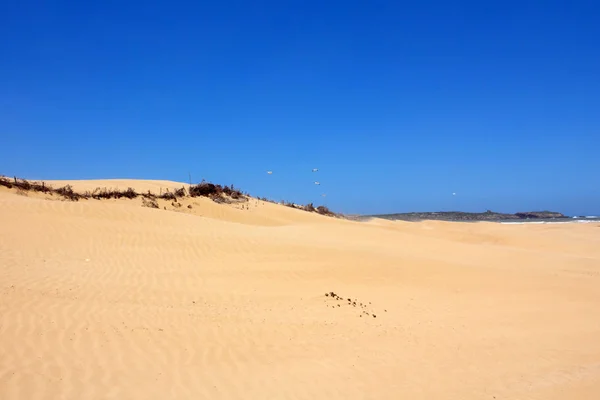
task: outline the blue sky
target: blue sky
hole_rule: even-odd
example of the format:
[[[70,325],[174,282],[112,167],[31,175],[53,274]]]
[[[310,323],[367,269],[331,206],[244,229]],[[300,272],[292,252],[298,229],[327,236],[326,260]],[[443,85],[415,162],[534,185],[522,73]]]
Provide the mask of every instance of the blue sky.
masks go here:
[[[559,210],[568,214],[600,214],[600,5],[593,1],[326,1],[101,1],[21,1],[0,2],[0,137],[3,144],[0,173],[38,179],[137,178],[187,181],[190,171],[195,182],[204,179],[237,186],[255,195],[300,202],[324,203],[336,210],[349,213],[377,213],[444,210],[485,211]]]

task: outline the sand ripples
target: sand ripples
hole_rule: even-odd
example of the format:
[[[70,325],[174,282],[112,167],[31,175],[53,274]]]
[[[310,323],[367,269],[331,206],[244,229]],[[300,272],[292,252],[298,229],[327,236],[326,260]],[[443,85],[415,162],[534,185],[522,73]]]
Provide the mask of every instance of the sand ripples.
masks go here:
[[[569,226],[555,228],[537,237],[533,227],[527,235],[517,226],[488,227],[450,225],[384,224],[338,221],[272,205],[261,205],[246,212],[200,202],[193,207],[195,215],[143,208],[133,203],[46,201],[0,192],[0,399],[161,399],[402,398],[550,398],[552,393],[577,393],[578,398],[595,398],[599,388],[600,326],[592,316],[600,301],[597,285],[599,261],[593,227]],[[339,305],[323,294],[331,290],[344,294]],[[347,302],[346,296],[366,305],[358,308]]]

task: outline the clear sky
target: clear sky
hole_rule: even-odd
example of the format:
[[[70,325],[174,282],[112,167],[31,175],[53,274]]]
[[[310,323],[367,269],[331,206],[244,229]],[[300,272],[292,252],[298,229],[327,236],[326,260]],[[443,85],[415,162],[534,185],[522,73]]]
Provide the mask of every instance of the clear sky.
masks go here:
[[[377,213],[444,210],[509,212],[548,209],[571,214],[600,214],[600,1],[314,1],[0,1],[0,174],[39,179],[142,178],[147,179],[202,180],[235,185],[255,195],[306,203],[312,201],[346,213]]]

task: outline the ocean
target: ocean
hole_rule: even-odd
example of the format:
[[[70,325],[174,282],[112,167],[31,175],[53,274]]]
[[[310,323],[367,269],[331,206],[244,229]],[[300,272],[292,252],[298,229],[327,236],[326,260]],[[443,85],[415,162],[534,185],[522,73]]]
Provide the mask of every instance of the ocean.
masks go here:
[[[512,220],[498,221],[499,223],[506,224],[553,224],[576,223],[600,223],[600,216],[575,216],[573,217],[565,218],[543,219],[517,220],[518,221]]]

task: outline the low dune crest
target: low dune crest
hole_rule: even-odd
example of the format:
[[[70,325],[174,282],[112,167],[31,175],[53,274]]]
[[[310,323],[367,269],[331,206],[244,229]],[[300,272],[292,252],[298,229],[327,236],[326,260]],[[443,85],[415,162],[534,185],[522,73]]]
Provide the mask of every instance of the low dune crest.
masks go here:
[[[95,201],[49,201],[47,193],[0,187],[0,399],[182,399],[284,399],[395,399],[598,399],[600,395],[600,327],[597,316],[600,305],[600,224],[528,225],[503,225],[491,223],[397,222],[375,219],[365,223],[329,217],[251,198],[223,203],[200,197],[155,198],[158,208],[141,206],[143,198],[114,198]],[[141,193],[179,190],[183,184],[169,181],[108,180],[104,181],[47,181],[55,188],[69,186],[77,193],[104,187]]]
[[[187,184],[170,181],[140,180],[113,179],[109,180],[65,181],[56,180],[52,181],[31,181],[14,177],[13,179],[0,175],[0,187],[16,190],[18,194],[28,196],[32,194],[39,198],[50,200],[68,200],[72,201],[89,200],[102,200],[141,199],[141,205],[150,208],[181,211],[183,205],[192,210],[193,200],[197,198],[207,198],[219,204],[236,204],[238,209],[250,209],[248,202],[252,198],[248,193],[244,193],[233,186],[225,186],[203,181],[198,184]],[[291,208],[320,214],[331,217],[344,217],[340,214],[336,214],[323,205],[315,207],[312,203],[301,205],[283,201],[279,203]],[[260,201],[278,204],[274,201],[264,198],[256,198],[254,206]]]

